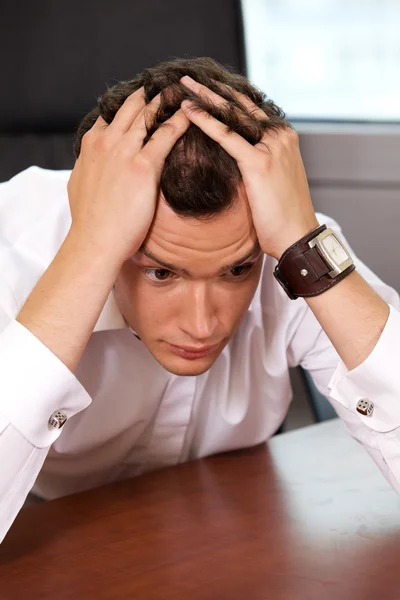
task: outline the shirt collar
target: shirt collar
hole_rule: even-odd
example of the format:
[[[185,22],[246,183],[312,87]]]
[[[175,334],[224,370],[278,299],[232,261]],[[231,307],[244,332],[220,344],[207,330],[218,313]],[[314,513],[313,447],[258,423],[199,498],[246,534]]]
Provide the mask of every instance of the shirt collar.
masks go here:
[[[113,289],[109,295],[97,322],[94,328],[94,332],[111,330],[118,329],[130,328],[128,324],[120,311],[118,307],[115,299]]]

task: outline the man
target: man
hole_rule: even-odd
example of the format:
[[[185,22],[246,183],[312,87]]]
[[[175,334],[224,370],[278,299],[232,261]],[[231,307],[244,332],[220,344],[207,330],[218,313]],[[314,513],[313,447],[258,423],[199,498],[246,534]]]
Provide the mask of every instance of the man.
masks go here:
[[[398,491],[400,477],[399,458],[400,388],[395,361],[399,354],[400,304],[398,295],[356,258],[357,270],[347,250],[329,229],[340,235],[340,227],[328,217],[314,213],[295,132],[285,122],[278,108],[241,76],[229,72],[209,58],[166,62],[108,91],[79,127],[75,148],[77,159],[72,174],[31,168],[0,187],[0,332],[0,538],[4,536],[31,488],[43,498],[52,498],[215,452],[253,445],[271,437],[284,419],[291,397],[288,367],[300,365],[309,370],[320,390],[327,395],[354,437],[360,440]]]

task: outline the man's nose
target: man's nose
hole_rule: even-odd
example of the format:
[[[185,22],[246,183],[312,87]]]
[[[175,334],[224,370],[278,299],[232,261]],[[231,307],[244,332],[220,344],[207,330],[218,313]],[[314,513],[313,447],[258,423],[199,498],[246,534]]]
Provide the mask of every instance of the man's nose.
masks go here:
[[[181,325],[182,330],[195,340],[208,340],[217,342],[219,340],[212,340],[212,336],[216,328],[218,321],[212,302],[210,292],[205,283],[200,283],[193,287],[185,301],[186,305],[182,307],[183,315]]]

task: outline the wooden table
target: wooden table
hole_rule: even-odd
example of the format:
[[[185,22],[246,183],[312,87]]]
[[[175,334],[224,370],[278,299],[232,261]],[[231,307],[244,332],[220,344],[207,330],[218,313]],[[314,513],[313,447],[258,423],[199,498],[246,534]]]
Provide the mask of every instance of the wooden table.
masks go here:
[[[398,600],[400,596],[400,500],[364,450],[345,433],[342,424],[335,420],[274,437],[267,445],[188,463],[133,479],[23,509],[0,548],[0,600],[82,600],[87,599],[184,600],[293,600]]]

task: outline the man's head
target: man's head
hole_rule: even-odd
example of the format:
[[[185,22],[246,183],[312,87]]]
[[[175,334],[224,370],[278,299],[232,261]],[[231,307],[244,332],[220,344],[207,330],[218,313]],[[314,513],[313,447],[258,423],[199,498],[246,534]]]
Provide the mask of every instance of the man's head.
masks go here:
[[[178,140],[166,160],[160,182],[160,196],[154,220],[141,250],[124,264],[117,279],[114,292],[117,303],[126,320],[137,333],[158,362],[171,372],[182,375],[196,375],[208,370],[236,330],[255,293],[261,271],[262,255],[257,240],[239,168],[236,162],[219,144],[212,140],[194,124]],[[146,104],[161,91],[161,103],[156,117],[147,123],[146,144],[157,128],[179,108],[182,100],[189,98],[253,145],[260,141],[266,129],[282,128],[285,124],[283,112],[242,76],[231,72],[209,58],[173,60],[144,71],[132,80],[118,83],[100,98],[97,106],[81,121],[74,144],[75,155],[79,156],[82,137],[100,115],[110,124],[125,98],[144,85]],[[218,107],[198,97],[180,83],[180,78],[187,74],[228,100],[226,107]],[[257,121],[224,84],[246,95],[269,116],[269,120]],[[200,356],[181,349],[203,348],[216,346]]]

